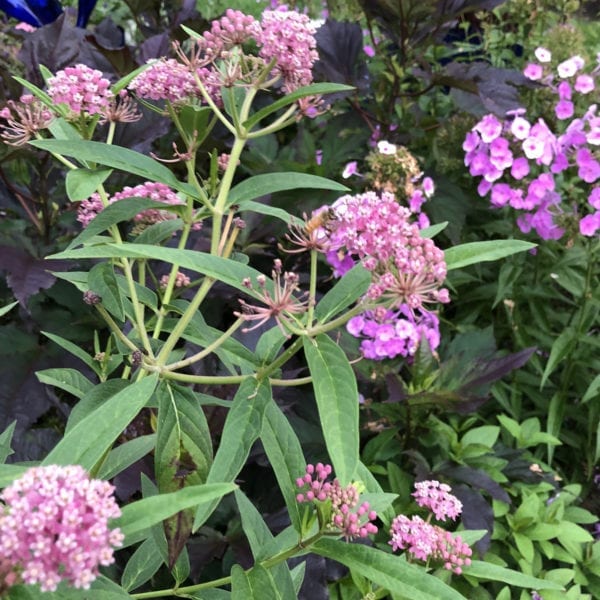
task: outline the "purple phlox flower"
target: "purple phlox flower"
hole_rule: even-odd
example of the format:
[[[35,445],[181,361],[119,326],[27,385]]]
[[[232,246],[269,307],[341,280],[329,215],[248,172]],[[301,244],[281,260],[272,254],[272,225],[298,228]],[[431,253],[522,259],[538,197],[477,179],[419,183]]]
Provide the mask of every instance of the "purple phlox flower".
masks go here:
[[[573,102],[566,100],[560,100],[555,107],[555,111],[556,117],[560,120],[564,120],[570,118],[574,113],[574,106]]]
[[[534,63],[529,63],[522,72],[527,78],[531,80],[536,81],[541,79],[543,75],[543,69],[541,65]]]
[[[531,129],[531,125],[528,120],[522,117],[518,116],[512,120],[510,127],[511,131],[515,138],[519,140],[523,140],[527,138]]]
[[[475,131],[479,132],[481,138],[484,143],[489,143],[501,135],[503,127],[501,122],[492,114],[487,114],[473,127]]]
[[[545,48],[543,47],[538,47],[534,52],[536,58],[539,62],[543,63],[550,62],[552,57],[551,52]]]
[[[435,185],[433,179],[430,177],[424,177],[422,184],[423,191],[426,197],[428,198],[432,197],[435,191]]]
[[[363,50],[366,55],[371,58],[371,57],[375,56],[376,52],[374,48],[370,45],[368,44],[363,46]]]
[[[377,143],[377,149],[380,154],[389,155],[395,155],[397,151],[397,146],[388,142],[389,141],[382,140]]]
[[[579,230],[582,235],[589,237],[594,236],[596,232],[600,229],[600,211],[597,211],[582,218],[579,223]]]
[[[574,56],[560,63],[557,67],[557,72],[559,76],[564,79],[574,76],[584,65],[583,59],[579,56]]]
[[[565,170],[569,167],[569,162],[567,157],[564,152],[557,153],[553,162],[551,166],[551,173],[559,173]]]
[[[600,163],[597,161],[589,150],[585,148],[581,148],[577,150],[576,157],[576,161],[579,168],[578,171],[578,176],[587,183],[593,183],[600,178]]]
[[[560,100],[572,100],[572,89],[569,83],[564,81],[559,84],[557,88],[558,94]]]
[[[588,198],[588,203],[594,208],[598,210],[600,210],[600,187],[594,187],[591,192]]]
[[[30,469],[0,494],[4,507],[0,520],[0,546],[3,558],[18,568],[22,580],[29,585],[39,584],[43,592],[54,591],[63,579],[76,588],[88,589],[99,573],[99,565],[106,566],[114,563],[113,548],[122,546],[123,536],[119,529],[109,529],[108,521],[121,515],[113,495],[114,488],[108,482],[90,478],[82,467],[48,465]]]
[[[360,174],[358,171],[357,161],[352,161],[348,163],[347,163],[342,173],[342,178],[347,179],[353,175],[360,176]]]
[[[492,204],[497,207],[501,207],[507,204],[513,195],[513,191],[509,184],[502,183],[494,184],[491,189],[491,195],[490,200]]]
[[[583,74],[577,76],[574,87],[576,91],[582,94],[587,94],[595,89],[595,81],[593,77],[587,74]]]
[[[511,169],[511,175],[514,179],[518,180],[522,179],[528,175],[530,171],[529,161],[524,157],[519,157],[514,160]]]
[[[323,154],[323,150],[319,149],[315,151],[315,160],[316,164],[320,166],[322,164]]]

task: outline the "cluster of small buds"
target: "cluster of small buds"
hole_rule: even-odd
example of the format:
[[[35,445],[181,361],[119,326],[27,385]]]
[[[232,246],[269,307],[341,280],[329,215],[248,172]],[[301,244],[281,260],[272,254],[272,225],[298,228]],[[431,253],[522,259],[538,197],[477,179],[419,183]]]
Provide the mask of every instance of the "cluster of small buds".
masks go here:
[[[204,52],[205,56],[212,60],[223,56],[223,53],[229,50],[235,46],[240,46],[251,39],[259,39],[261,35],[261,26],[255,18],[240,11],[232,9],[227,9],[224,16],[219,19],[212,22],[210,30],[205,32],[198,41],[199,45]]]
[[[327,527],[343,534],[347,541],[377,533],[378,529],[373,523],[377,517],[376,512],[371,510],[368,502],[360,503],[360,494],[355,484],[342,487],[338,480],[326,481],[332,472],[332,466],[319,463],[317,465],[307,464],[305,475],[296,480],[296,485],[301,491],[296,497],[298,502],[331,502],[331,520]]]
[[[439,321],[436,315],[431,312],[424,312],[416,316],[405,306],[401,306],[399,310],[393,311],[378,306],[374,311],[367,311],[350,319],[346,326],[349,333],[355,337],[361,338],[360,351],[366,359],[377,360],[392,359],[398,356],[409,357],[414,355],[423,339],[427,341],[431,351],[435,351],[440,344]]]
[[[108,203],[111,204],[122,199],[136,197],[149,199],[171,205],[180,205],[184,203],[177,193],[164,184],[156,182],[147,182],[133,187],[127,186],[108,199]],[[103,210],[105,206],[99,194],[94,192],[91,197],[79,203],[77,219],[85,228]],[[134,220],[140,224],[147,225],[175,218],[176,214],[158,209],[146,209],[135,216]],[[202,225],[198,223],[194,225],[194,229],[198,229]]]
[[[267,10],[263,12],[261,23],[262,30],[259,42],[260,47],[259,56],[269,63],[272,59],[276,59],[275,72],[281,75],[283,80],[282,88],[285,93],[289,93],[302,86],[309,85],[312,81],[312,67],[318,58],[318,54],[316,50],[315,29],[307,16],[294,11],[288,11],[285,6],[281,6],[276,10]]]
[[[186,102],[191,98],[198,97],[199,93],[194,76],[187,66],[174,59],[153,59],[148,62],[148,67],[134,78],[128,85],[128,89],[136,93],[140,98],[158,101],[165,100],[175,104]]]
[[[376,191],[392,193],[404,202],[416,217],[419,227],[423,228],[428,227],[430,223],[426,214],[422,212],[422,205],[434,194],[435,188],[433,180],[429,177],[424,177],[417,160],[405,147],[396,145],[384,140],[378,142],[376,148],[369,153],[366,159],[369,170],[364,177]]]
[[[9,100],[6,106],[0,110],[0,118],[7,122],[0,125],[1,131],[0,136],[6,144],[14,146],[20,146],[24,145],[41,131],[49,127],[54,118],[53,113],[35,97],[30,94],[25,94],[20,97],[19,102]]]
[[[481,177],[477,192],[482,196],[490,195],[490,203],[497,208],[508,206],[522,212],[517,219],[518,226],[525,234],[534,229],[542,239],[559,239],[567,232],[572,236],[577,229],[582,236],[594,236],[600,229],[600,158],[600,117],[597,113],[597,105],[589,102],[588,96],[596,87],[595,77],[600,69],[599,65],[588,73],[584,73],[585,62],[578,55],[559,64],[556,68],[558,80],[550,69],[551,53],[543,48],[538,48],[535,53],[539,63],[529,63],[524,72],[527,77],[543,83],[557,95],[558,99],[554,106],[556,121],[553,126],[541,117],[536,122],[526,116],[525,109],[511,110],[503,121],[491,114],[483,117],[467,135],[463,145],[465,152],[465,163],[473,177]]]
[[[110,81],[103,76],[102,72],[82,64],[79,64],[57,72],[55,76],[49,78],[47,83],[48,87],[47,92],[54,102],[58,104],[66,104],[70,110],[73,118],[77,118],[81,115],[90,116],[97,114],[104,115],[109,108],[114,95],[110,89]]]
[[[13,562],[0,556],[0,598],[5,598],[4,594],[13,586],[21,582],[19,575]]]
[[[415,491],[412,495],[415,497],[416,501],[419,506],[428,508],[435,516],[437,520],[445,521],[447,517],[454,520],[462,513],[462,503],[451,493],[451,487],[436,480],[425,480],[415,483]]]
[[[105,481],[90,479],[86,471],[80,466],[52,466],[33,467],[0,494],[4,509],[0,517],[0,555],[4,561],[10,561],[19,571],[21,579],[27,584],[39,584],[42,591],[54,591],[63,579],[76,588],[88,589],[97,576],[99,565],[107,566],[114,562],[113,549],[122,545],[123,537],[119,529],[109,529],[108,521],[121,515],[113,496],[114,487]]]
[[[182,288],[190,285],[191,281],[189,277],[183,273],[179,271],[176,275],[174,282],[174,288]],[[166,289],[170,278],[168,274],[164,274],[159,281],[159,285],[162,290]]]
[[[300,300],[293,295],[299,288],[299,280],[298,275],[292,272],[283,272],[281,260],[275,259],[272,274],[274,289],[273,295],[267,288],[265,275],[258,275],[257,280],[260,290],[256,293],[249,278],[244,279],[243,284],[247,289],[255,291],[256,297],[267,306],[263,307],[249,304],[244,299],[239,299],[242,310],[234,312],[234,315],[246,321],[257,321],[252,327],[242,329],[243,332],[248,332],[258,328],[267,322],[270,318],[274,318],[278,326],[285,336],[289,338],[289,334],[283,324],[293,319],[293,315],[304,313],[308,307],[307,302]]]
[[[467,566],[471,564],[472,549],[458,536],[454,536],[437,525],[433,525],[425,521],[420,517],[415,515],[410,518],[404,515],[399,515],[394,518],[390,531],[390,544],[393,550],[405,550],[409,556],[415,559],[426,561],[432,560],[441,561],[446,569],[452,571],[456,574],[462,574],[462,566]]]

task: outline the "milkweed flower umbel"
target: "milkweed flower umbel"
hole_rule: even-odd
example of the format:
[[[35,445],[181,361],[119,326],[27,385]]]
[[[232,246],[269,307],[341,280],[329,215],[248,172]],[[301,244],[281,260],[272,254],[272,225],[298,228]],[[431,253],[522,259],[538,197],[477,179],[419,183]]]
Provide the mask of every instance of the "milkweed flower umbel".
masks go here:
[[[0,560],[12,563],[25,584],[39,584],[42,591],[54,591],[63,579],[76,588],[88,589],[97,576],[99,565],[106,566],[114,562],[113,549],[122,545],[123,536],[119,529],[109,529],[108,521],[120,516],[120,510],[113,496],[114,487],[106,481],[90,479],[88,474],[80,465],[68,466],[50,466],[33,467],[0,494],[0,499],[4,504],[0,519]]]

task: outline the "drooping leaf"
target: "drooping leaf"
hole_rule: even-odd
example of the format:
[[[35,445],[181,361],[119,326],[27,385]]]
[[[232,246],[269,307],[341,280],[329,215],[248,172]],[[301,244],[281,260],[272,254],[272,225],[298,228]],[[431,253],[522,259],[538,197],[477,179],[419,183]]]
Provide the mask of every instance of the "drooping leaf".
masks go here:
[[[135,462],[139,460],[148,454],[154,449],[156,442],[156,434],[150,434],[138,437],[123,443],[111,450],[98,472],[98,478],[107,480],[111,479]]]
[[[82,168],[74,170],[67,171],[65,186],[68,197],[73,202],[84,200],[90,197],[97,189],[112,173],[112,169],[98,169],[96,170]]]
[[[82,374],[78,370],[67,368],[60,368],[58,369],[47,369],[35,372],[39,381],[47,385],[51,385],[64,390],[72,394],[78,398],[82,397],[93,388],[93,384]]]
[[[135,589],[148,581],[158,570],[162,566],[163,562],[162,558],[156,550],[154,542],[151,538],[148,538],[138,547],[128,561],[123,571],[121,578],[121,585],[128,592]]]
[[[310,371],[324,437],[329,455],[336,475],[343,486],[352,482],[359,460],[358,395],[356,379],[346,356],[342,349],[326,335],[320,335],[313,339],[304,338],[304,350]]]

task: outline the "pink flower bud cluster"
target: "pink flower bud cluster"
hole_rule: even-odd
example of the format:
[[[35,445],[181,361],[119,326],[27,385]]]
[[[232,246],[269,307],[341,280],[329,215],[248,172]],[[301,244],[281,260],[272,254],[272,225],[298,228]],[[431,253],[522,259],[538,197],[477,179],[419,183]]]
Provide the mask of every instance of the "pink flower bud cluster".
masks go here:
[[[316,30],[307,16],[293,11],[289,11],[283,6],[275,10],[264,10],[261,23],[262,31],[259,42],[260,48],[259,54],[267,63],[276,58],[275,72],[281,75],[283,80],[282,88],[285,93],[289,93],[302,86],[309,85],[312,81],[312,68],[318,57],[314,35]]]
[[[158,60],[154,59],[148,61],[148,67],[134,78],[128,85],[128,89],[136,93],[140,98],[158,101],[165,100],[175,103],[186,102],[191,98],[200,96],[198,90],[194,76],[188,67],[174,59],[167,59],[163,58]]]
[[[137,197],[142,198],[148,198],[155,201],[173,205],[182,205],[184,203],[174,191],[165,184],[153,182],[146,182],[134,187],[127,186],[121,191],[114,194],[109,200],[109,204],[125,198]],[[85,227],[104,209],[104,205],[98,193],[94,193],[91,197],[79,203],[77,220]],[[156,209],[147,209],[135,216],[133,220],[147,224],[151,224],[175,218],[177,217],[173,213]]]
[[[191,281],[189,277],[180,271],[178,271],[175,278],[174,283],[174,288],[181,288],[190,285]],[[162,290],[166,289],[169,281],[169,275],[165,274],[160,278],[159,285]]]
[[[261,26],[255,18],[240,11],[232,9],[227,9],[224,16],[219,19],[212,22],[210,30],[203,33],[200,45],[207,57],[211,59],[222,57],[224,52],[229,50],[235,46],[239,46],[252,39],[259,40],[261,35]]]
[[[81,466],[48,466],[32,468],[0,494],[4,509],[0,517],[0,556],[3,561],[10,561],[19,570],[21,579],[28,584],[39,584],[42,591],[54,591],[63,579],[74,587],[88,589],[97,576],[99,564],[105,566],[114,562],[113,549],[122,545],[123,537],[119,529],[109,529],[108,521],[120,516],[120,510],[113,497],[113,486],[104,481],[91,479]]]
[[[419,506],[428,508],[435,516],[437,520],[445,521],[447,517],[454,520],[462,513],[462,503],[451,493],[451,487],[445,484],[435,480],[426,480],[415,483],[415,491],[412,495],[415,497],[416,501]]]
[[[359,503],[360,499],[360,494],[355,485],[351,484],[346,487],[342,487],[337,479],[330,482],[326,480],[332,474],[332,466],[319,463],[317,465],[307,464],[305,477],[297,478],[296,483],[301,492],[297,496],[297,502],[331,502],[332,515],[329,527],[342,533],[347,540],[362,537],[377,533],[377,528],[373,523],[377,517],[376,512],[371,510],[368,502]]]
[[[409,556],[415,559],[426,561],[433,560],[442,562],[445,569],[461,575],[463,566],[467,566],[471,563],[472,549],[464,542],[460,536],[455,536],[436,525],[432,525],[416,515],[410,518],[404,515],[399,515],[393,520],[390,532],[390,544],[393,550],[406,550]]]
[[[431,515],[427,521],[416,515],[410,518],[405,515],[397,515],[393,521],[390,531],[390,544],[394,550],[406,550],[410,556],[416,559],[426,561],[432,560],[441,561],[446,569],[450,570],[457,574],[462,573],[462,567],[471,564],[472,549],[458,536],[454,536],[440,527],[429,523]],[[436,480],[427,480],[415,483],[415,492],[411,495],[415,497],[417,504],[430,510],[436,519],[444,521],[448,518],[455,519],[462,513],[462,503],[451,492],[451,487]]]
[[[482,177],[477,190],[482,197],[489,193],[492,206],[499,208],[508,205],[521,213],[517,220],[518,227],[526,234],[533,229],[543,239],[560,239],[573,222],[583,236],[594,236],[600,228],[600,117],[597,113],[597,105],[589,102],[588,96],[596,87],[595,77],[600,70],[598,66],[589,73],[583,73],[585,63],[581,57],[575,56],[557,66],[558,80],[550,69],[551,53],[539,47],[535,52],[539,63],[530,63],[525,69],[525,75],[546,85],[558,96],[554,109],[556,121],[554,125],[541,118],[535,120],[526,116],[525,108],[509,112],[503,121],[491,114],[483,117],[467,135],[463,145],[466,166],[473,177]],[[562,189],[564,182],[568,182],[569,189]]]
[[[368,359],[375,360],[392,359],[398,356],[409,357],[415,354],[423,338],[427,340],[430,350],[436,350],[440,343],[439,320],[433,312],[422,312],[417,320],[404,305],[398,311],[392,311],[380,306],[372,311],[367,311],[350,319],[347,324],[347,329],[350,334],[362,340],[360,347],[362,355]]]
[[[83,64],[79,64],[57,72],[55,76],[48,79],[48,94],[56,104],[66,104],[75,118],[81,115],[89,116],[97,114],[104,115],[108,109],[114,96],[110,89],[110,83],[99,70],[93,69]]]

